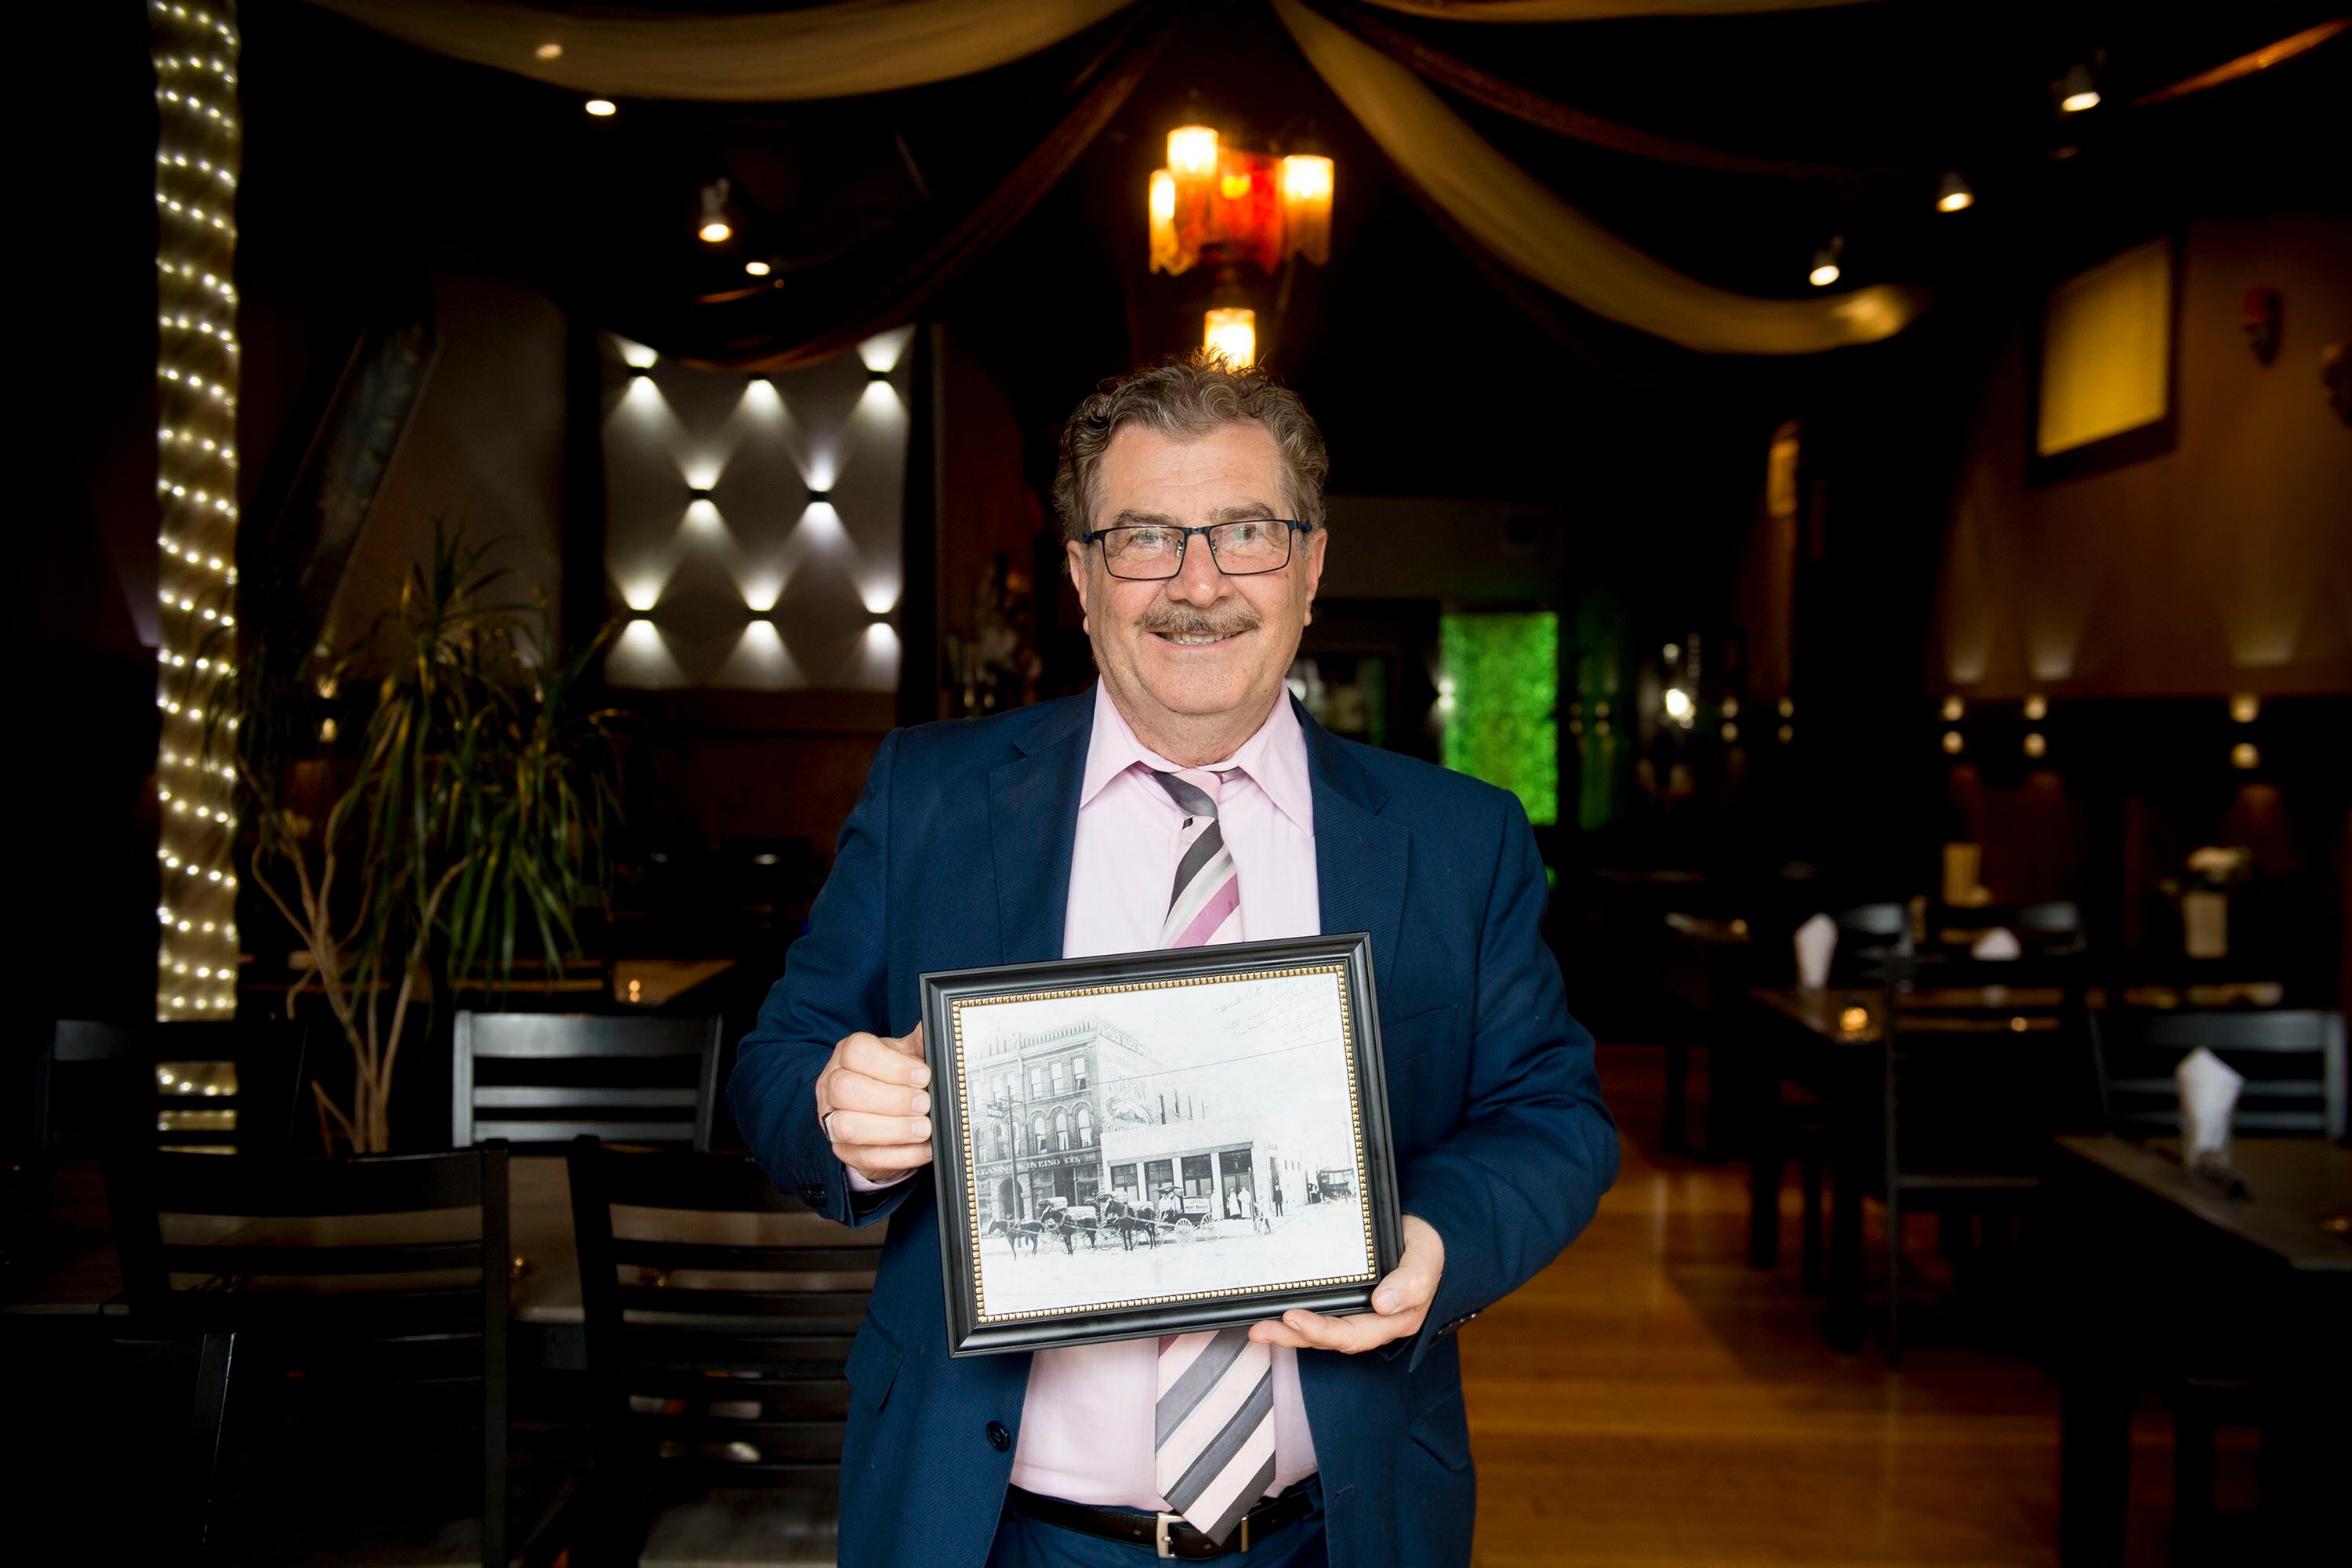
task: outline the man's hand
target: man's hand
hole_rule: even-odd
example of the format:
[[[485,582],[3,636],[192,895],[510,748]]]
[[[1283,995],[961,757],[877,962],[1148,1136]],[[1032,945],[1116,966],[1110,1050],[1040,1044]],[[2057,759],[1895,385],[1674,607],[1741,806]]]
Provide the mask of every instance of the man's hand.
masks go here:
[[[1373,1350],[1421,1330],[1444,1268],[1444,1246],[1437,1232],[1426,1221],[1409,1214],[1402,1216],[1403,1252],[1398,1267],[1374,1289],[1372,1313],[1334,1318],[1298,1309],[1286,1312],[1279,1321],[1258,1322],[1249,1330],[1253,1341],[1296,1349],[1324,1349],[1352,1354]]]
[[[874,1183],[886,1184],[931,1161],[929,1078],[919,1023],[908,1036],[895,1038],[857,1032],[841,1040],[814,1085],[817,1113],[835,1155],[846,1166]]]

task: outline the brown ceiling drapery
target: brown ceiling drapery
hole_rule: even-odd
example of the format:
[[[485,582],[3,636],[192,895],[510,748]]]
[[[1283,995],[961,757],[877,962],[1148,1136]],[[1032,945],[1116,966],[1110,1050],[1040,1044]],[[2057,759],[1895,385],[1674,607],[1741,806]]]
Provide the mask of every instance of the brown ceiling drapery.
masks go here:
[[[772,102],[856,96],[933,83],[1003,66],[1066,40],[1136,2],[1118,0],[856,0],[798,10],[747,15],[579,15],[537,8],[506,0],[311,0],[315,4],[412,46],[580,91],[624,98]],[[561,46],[555,58],[539,58],[541,45]]]
[[[997,243],[1060,179],[1121,108],[1174,30],[1182,7],[1170,3],[1141,11],[1078,79],[1066,111],[1035,148],[980,204],[918,240],[896,232],[828,265],[827,277],[863,280],[824,290],[814,278],[790,288],[751,288],[683,304],[672,310],[619,321],[622,331],[677,359],[710,368],[753,374],[781,372],[832,357],[873,335],[910,320],[927,301]]]
[[[1476,240],[1513,269],[1598,315],[1706,353],[1801,354],[1877,341],[1903,330],[1927,304],[1925,294],[1886,285],[1803,299],[1762,299],[1720,289],[1666,267],[1570,205],[1478,135],[1404,67],[1295,0],[1272,0],[1276,13],[1311,65],[1399,170]]]
[[[1854,5],[1865,0],[1370,0],[1373,4],[1396,12],[1450,21],[1517,24],[1569,22],[1648,17],[1685,17],[1757,14]]]
[[[1914,175],[1916,171],[1849,166],[1752,155],[1682,142],[1612,121],[1549,99],[1477,68],[1370,15],[1357,5],[1332,9],[1333,16],[1360,37],[1457,95],[1553,133],[1609,151],[1711,172],[1862,186]]]

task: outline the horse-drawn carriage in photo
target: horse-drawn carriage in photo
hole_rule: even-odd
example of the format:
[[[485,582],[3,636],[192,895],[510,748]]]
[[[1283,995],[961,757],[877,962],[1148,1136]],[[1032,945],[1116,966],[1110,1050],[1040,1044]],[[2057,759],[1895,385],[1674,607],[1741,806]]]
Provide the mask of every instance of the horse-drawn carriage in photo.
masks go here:
[[[1034,1256],[1045,1242],[1058,1241],[1066,1254],[1074,1254],[1081,1237],[1091,1249],[1107,1245],[1116,1236],[1123,1249],[1131,1251],[1138,1243],[1154,1248],[1163,1241],[1190,1240],[1213,1232],[1213,1222],[1219,1217],[1213,1199],[1203,1196],[1177,1198],[1171,1192],[1158,1205],[1116,1194],[1105,1194],[1098,1204],[1078,1205],[1058,1197],[1045,1200],[1037,1218],[1029,1221],[1000,1216],[982,1227],[983,1237],[1003,1237],[1014,1257],[1025,1250]]]

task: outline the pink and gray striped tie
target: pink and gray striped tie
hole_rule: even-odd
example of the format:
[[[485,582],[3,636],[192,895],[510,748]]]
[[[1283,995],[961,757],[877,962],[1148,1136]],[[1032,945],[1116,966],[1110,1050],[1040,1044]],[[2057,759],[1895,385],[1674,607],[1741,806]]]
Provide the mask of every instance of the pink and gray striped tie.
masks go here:
[[[1215,1542],[1225,1540],[1272,1483],[1276,1471],[1270,1349],[1238,1328],[1165,1336],[1159,1340],[1155,1424],[1155,1485],[1174,1510]],[[1198,769],[1152,774],[1185,816],[1184,837],[1160,945],[1184,948],[1239,938],[1239,879],[1218,821],[1220,775]]]

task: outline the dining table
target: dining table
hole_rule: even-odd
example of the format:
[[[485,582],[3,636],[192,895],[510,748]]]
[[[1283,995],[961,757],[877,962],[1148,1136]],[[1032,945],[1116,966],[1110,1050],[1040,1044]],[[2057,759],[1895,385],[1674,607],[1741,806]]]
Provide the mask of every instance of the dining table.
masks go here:
[[[2098,1136],[2059,1138],[2050,1181],[2063,1275],[2051,1304],[2062,1320],[2061,1561],[2068,1568],[2111,1568],[2125,1553],[2133,1408],[2143,1391],[2194,1401],[2235,1388],[2261,1432],[2258,1526],[2265,1538],[2245,1562],[2342,1561],[2345,1541],[2340,1499],[2352,1468],[2352,1150],[2317,1138],[2238,1139],[2222,1167],[2202,1168],[2185,1160],[2176,1140],[2137,1143]],[[2200,1518],[2211,1507],[2211,1458],[2176,1415],[2176,1520]]]
[[[110,1227],[101,1170],[96,1161],[78,1161],[11,1175],[5,1251],[0,1258],[0,1318],[57,1320],[77,1315],[128,1317],[130,1309]],[[517,1361],[555,1370],[581,1370],[586,1367],[583,1302],[565,1158],[557,1154],[517,1154],[509,1161],[510,1345]]]

